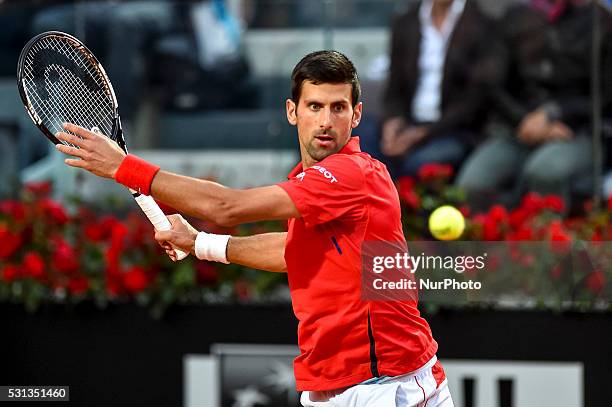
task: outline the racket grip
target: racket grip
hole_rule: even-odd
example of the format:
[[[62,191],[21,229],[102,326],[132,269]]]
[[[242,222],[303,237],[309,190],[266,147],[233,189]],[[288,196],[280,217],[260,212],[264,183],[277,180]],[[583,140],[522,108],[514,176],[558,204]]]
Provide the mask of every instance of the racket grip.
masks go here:
[[[171,225],[166,216],[152,197],[140,194],[134,198],[150,221],[157,230],[171,230]],[[177,260],[181,260],[188,256],[189,253],[187,253],[175,247],[174,249],[177,256]]]

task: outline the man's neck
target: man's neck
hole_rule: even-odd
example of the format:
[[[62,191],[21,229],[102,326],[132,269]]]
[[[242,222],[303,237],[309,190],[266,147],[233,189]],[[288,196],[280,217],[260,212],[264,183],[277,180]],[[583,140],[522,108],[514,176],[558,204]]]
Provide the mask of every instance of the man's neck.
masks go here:
[[[448,15],[448,13],[452,5],[453,1],[433,1],[432,9],[431,13],[431,17],[433,24],[437,30],[441,32],[444,23]]]
[[[308,156],[309,157],[302,158],[301,162],[302,166],[302,169],[305,170],[317,164],[319,162],[314,160]]]

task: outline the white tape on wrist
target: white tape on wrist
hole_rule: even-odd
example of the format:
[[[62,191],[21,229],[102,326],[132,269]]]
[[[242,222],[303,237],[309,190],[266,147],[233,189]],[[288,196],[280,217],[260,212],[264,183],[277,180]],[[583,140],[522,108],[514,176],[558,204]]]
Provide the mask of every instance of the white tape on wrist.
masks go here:
[[[222,235],[210,234],[202,231],[198,233],[195,242],[195,253],[197,258],[201,260],[205,260],[219,262],[227,264],[229,263],[226,254],[227,245],[230,237],[230,235]]]

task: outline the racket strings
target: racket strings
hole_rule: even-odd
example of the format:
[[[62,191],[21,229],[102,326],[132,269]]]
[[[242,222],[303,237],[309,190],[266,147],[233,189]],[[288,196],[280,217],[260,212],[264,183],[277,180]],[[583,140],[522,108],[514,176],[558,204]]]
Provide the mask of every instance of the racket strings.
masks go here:
[[[113,126],[116,107],[107,82],[95,63],[88,58],[80,49],[65,40],[54,37],[48,37],[34,44],[26,56],[24,68],[24,87],[27,93],[31,108],[46,127],[54,134],[59,131],[65,131],[62,127],[62,123],[71,122],[88,129],[98,127],[107,137],[113,137]],[[34,66],[35,62],[44,64],[44,69],[35,71]],[[42,55],[42,50],[53,50]],[[89,78],[86,84],[83,78]]]

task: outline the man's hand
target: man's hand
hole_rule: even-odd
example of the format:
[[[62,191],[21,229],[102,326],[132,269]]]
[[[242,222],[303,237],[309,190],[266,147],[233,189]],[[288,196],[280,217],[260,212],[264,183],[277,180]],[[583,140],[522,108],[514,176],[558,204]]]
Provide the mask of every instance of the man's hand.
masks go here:
[[[518,130],[518,137],[521,142],[530,145],[538,144],[544,140],[550,129],[550,121],[547,112],[543,109],[537,109],[525,116],[519,125]]]
[[[402,156],[415,145],[421,141],[427,135],[427,127],[423,126],[418,126],[414,127],[407,127],[396,134],[394,138],[381,145],[381,150],[386,156],[391,157]]]
[[[528,145],[534,145],[545,142],[552,141],[559,141],[568,140],[574,137],[574,133],[572,129],[564,123],[558,120],[554,121],[550,121],[548,115],[544,109],[538,109],[525,116],[519,125],[518,132],[518,136],[519,140]]]
[[[198,232],[195,228],[188,223],[181,215],[177,214],[167,216],[171,224],[171,229],[166,231],[156,231],[155,238],[168,255],[174,262],[177,259],[174,247],[178,248],[184,251],[195,255],[195,242]]]
[[[401,129],[406,126],[405,120],[400,117],[392,117],[384,122],[382,128],[382,133],[380,143],[380,147],[382,152],[387,155],[386,151],[394,144],[395,140]]]
[[[66,122],[63,127],[78,136],[60,131],[56,136],[59,140],[65,141],[79,148],[59,144],[55,147],[61,152],[79,158],[77,159],[66,159],[65,163],[70,166],[84,169],[98,176],[109,178],[114,178],[115,174],[126,154],[114,141],[105,136]]]
[[[382,141],[394,138],[401,129],[406,126],[405,120],[401,117],[393,117],[388,119],[383,123],[382,130]]]
[[[571,139],[574,137],[574,133],[572,129],[561,121],[555,121],[549,126],[549,130],[545,137],[546,141],[566,141]]]

